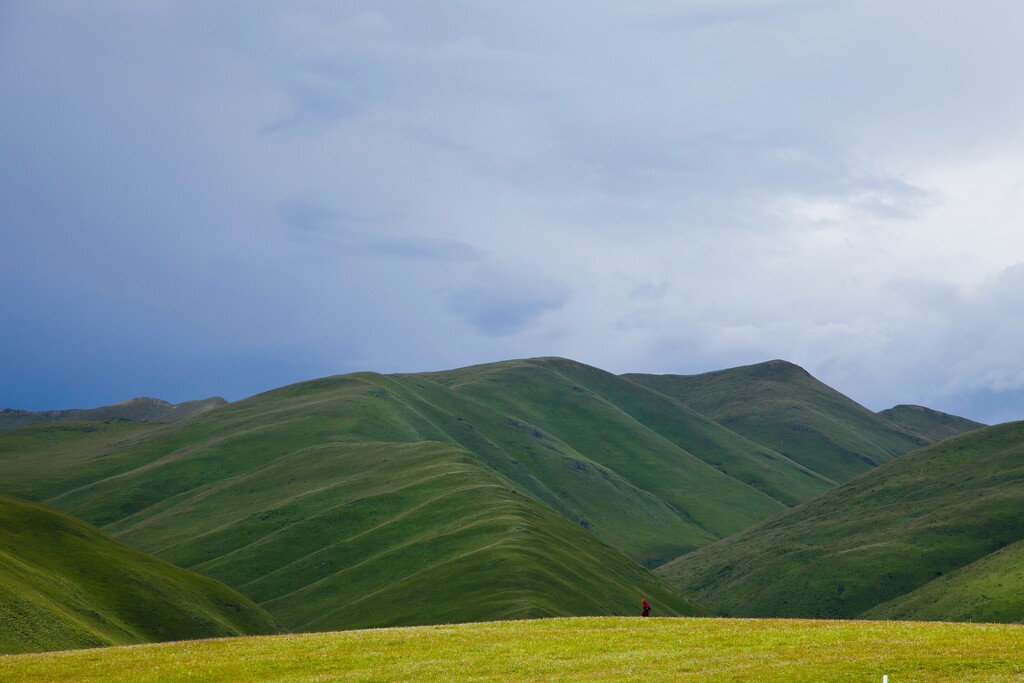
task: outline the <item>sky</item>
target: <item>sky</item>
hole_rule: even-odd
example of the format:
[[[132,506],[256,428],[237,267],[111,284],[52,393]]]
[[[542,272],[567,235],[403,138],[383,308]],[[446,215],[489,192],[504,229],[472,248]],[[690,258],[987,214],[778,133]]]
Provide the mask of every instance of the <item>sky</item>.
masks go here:
[[[514,358],[561,355],[614,372],[699,373],[781,357],[873,410],[911,402],[993,424],[1024,416],[1024,23],[1024,4],[1010,0],[818,0],[306,1],[4,0],[0,10],[0,407],[34,410],[98,406],[142,395],[179,402],[218,394],[232,401],[293,382],[350,371],[429,371]]]

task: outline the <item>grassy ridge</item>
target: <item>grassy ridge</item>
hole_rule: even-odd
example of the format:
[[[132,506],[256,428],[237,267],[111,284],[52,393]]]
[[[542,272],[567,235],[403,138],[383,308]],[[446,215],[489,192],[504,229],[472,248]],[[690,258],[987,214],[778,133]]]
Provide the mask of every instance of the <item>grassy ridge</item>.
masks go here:
[[[149,462],[147,454],[136,449],[143,439],[160,433],[165,427],[126,422],[67,422],[37,424],[0,434],[0,459],[2,492],[32,500],[45,501],[59,494],[118,474]]]
[[[529,495],[644,564],[658,564],[686,550],[703,545],[718,537],[698,522],[634,480],[630,470],[619,471],[601,463],[596,455],[581,447],[577,439],[581,426],[553,430],[534,423],[526,405],[515,408],[453,390],[427,377],[375,377],[367,378],[428,419],[451,440],[476,453],[493,469],[509,479]],[[773,511],[782,506],[769,500],[767,504]],[[695,467],[706,469],[702,463],[692,462]],[[752,491],[759,500],[765,497]],[[640,437],[649,441],[651,434]],[[637,448],[643,454],[644,445]]]
[[[5,653],[272,632],[281,630],[271,616],[241,595],[214,581],[178,568],[134,550],[78,520],[36,504],[0,494],[0,652]]]
[[[569,429],[573,439],[594,439],[579,449],[589,453],[606,454],[615,446],[620,452],[631,453],[637,449],[637,439],[629,436],[613,441],[612,433],[650,432],[734,479],[788,505],[794,505],[833,487],[835,483],[820,476],[764,446],[756,444],[701,415],[674,399],[605,371],[570,360],[555,358],[540,359],[489,365],[429,375],[462,393],[489,400],[526,415],[553,429]]]
[[[440,442],[410,444],[365,443],[324,445],[295,453],[249,473],[188,493],[153,515],[140,513],[110,527],[125,539],[182,565],[232,584],[268,608],[291,628],[305,630],[434,622],[439,618],[455,621],[576,614],[629,614],[642,593],[656,595],[673,613],[692,614],[703,612],[626,558],[540,504],[516,492],[468,452]],[[286,484],[268,488],[266,482]]]
[[[684,615],[699,609],[620,554],[650,568],[746,527],[832,486],[834,482],[772,449],[721,427],[665,393],[563,358],[486,364],[447,372],[385,376],[366,372],[300,383],[214,409],[188,421],[157,425],[74,422],[36,425],[0,435],[0,488],[50,504],[102,527],[136,547],[226,582],[267,607],[291,629],[321,629],[574,614],[630,614],[641,590]],[[800,385],[802,375],[785,366],[783,385]]]
[[[422,627],[278,637],[228,639],[91,651],[0,657],[0,681],[129,681],[138,682],[171,680],[252,682],[331,681],[642,681],[697,680],[817,682],[822,681],[881,681],[884,674],[892,683],[986,681],[992,683],[1019,681],[1024,673],[1024,630],[1020,626],[883,622],[829,622],[770,620],[577,618]]]
[[[8,486],[53,493],[64,475],[54,472],[48,483],[44,463],[54,440],[84,438],[83,466],[99,474],[91,484],[78,481],[49,500],[74,514],[105,524],[109,531],[140,548],[228,583],[272,610],[290,629],[312,629],[573,614],[630,614],[643,593],[655,597],[669,610],[683,615],[702,611],[586,530],[544,506],[474,454],[456,445],[423,413],[390,390],[387,379],[371,375],[320,380],[235,403],[188,423],[133,429],[111,424],[92,432],[89,425],[38,426],[5,434],[0,443],[14,445],[0,461],[13,464]],[[597,472],[581,473],[566,464],[573,476],[606,482]],[[524,442],[534,440],[517,428],[504,427],[509,435]],[[68,445],[59,457],[73,459],[75,449]]]
[[[189,421],[162,425],[71,423],[38,425],[0,435],[0,481],[5,489],[39,499],[96,524],[141,549],[222,580],[265,605],[291,629],[311,629],[578,614],[632,614],[640,591],[682,615],[700,610],[620,554],[652,566],[746,526],[831,485],[800,466],[718,426],[671,399],[610,374],[567,361],[544,359],[481,366],[452,372],[393,376],[361,373],[293,385],[215,409]]]
[[[801,368],[788,362],[775,361],[692,376],[628,374],[623,377],[672,397],[731,430],[768,447],[835,482],[843,482],[907,452],[930,443],[927,439],[906,430],[895,422],[872,412],[815,379]]]
[[[767,450],[721,428],[673,401],[601,370],[561,359],[537,359],[484,365],[446,372],[388,378],[404,383],[406,391],[430,398],[425,403],[472,416],[469,434],[453,430],[451,435],[476,451],[485,450],[465,439],[482,435],[515,461],[520,472],[506,472],[555,508],[570,511],[566,516],[585,519],[614,544],[646,564],[653,565],[740,529],[783,509],[785,505],[819,493],[833,485],[779,456],[773,461]],[[576,491],[580,481],[574,470],[602,473],[591,485],[604,491]],[[687,447],[729,463],[731,471],[725,472],[690,452]],[[622,499],[621,513],[611,514],[609,504]],[[643,516],[628,512],[648,508]]]
[[[87,421],[102,421],[121,420],[137,422],[163,422],[188,419],[196,416],[225,404],[225,400],[219,397],[212,397],[207,399],[171,404],[163,400],[151,398],[135,398],[112,405],[89,409],[76,409],[35,412],[9,409],[0,409],[0,432],[42,422]]]
[[[1018,595],[1024,586],[1011,564],[1020,548],[987,559],[973,568],[968,566],[1024,538],[1024,423],[1017,422],[978,430],[906,455],[800,507],[718,543],[682,557],[658,570],[671,582],[690,593],[718,614],[756,616],[850,617],[858,615],[950,618],[971,615],[970,606],[998,583],[1004,595]],[[996,610],[992,604],[978,613],[1015,622],[1024,617],[1019,598],[1002,604],[1017,611]],[[941,609],[925,610],[921,598],[945,590],[945,605],[960,605],[947,616]],[[963,567],[965,571],[929,588],[928,584]],[[868,611],[891,600],[890,606]]]
[[[903,429],[931,443],[984,427],[986,425],[964,418],[933,410],[925,407],[913,405],[898,405],[877,414]]]

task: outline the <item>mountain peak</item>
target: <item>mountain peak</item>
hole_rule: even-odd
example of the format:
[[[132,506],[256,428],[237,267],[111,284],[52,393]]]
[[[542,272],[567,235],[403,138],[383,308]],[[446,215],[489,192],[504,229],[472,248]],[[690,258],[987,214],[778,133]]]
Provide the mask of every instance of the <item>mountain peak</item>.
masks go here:
[[[952,436],[984,427],[982,423],[917,405],[900,404],[877,414],[906,430],[930,441],[937,441]]]
[[[775,381],[785,381],[797,378],[808,378],[813,377],[805,369],[800,366],[788,361],[779,359],[775,359],[746,367],[751,371],[752,376]]]

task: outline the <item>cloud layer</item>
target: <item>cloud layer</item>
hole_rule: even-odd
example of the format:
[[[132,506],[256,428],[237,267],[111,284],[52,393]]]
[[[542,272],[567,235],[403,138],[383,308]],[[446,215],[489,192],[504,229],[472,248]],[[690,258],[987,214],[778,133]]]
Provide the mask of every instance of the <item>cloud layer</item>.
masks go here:
[[[0,341],[0,405],[37,409],[95,405],[145,393],[177,401],[215,393],[237,398],[290,381],[348,370],[427,370],[532,355],[564,355],[615,371],[698,372],[781,356],[875,409],[911,401],[989,421],[1024,418],[1024,311],[1020,302],[1024,275],[1024,91],[1019,89],[1024,8],[1011,3],[689,0],[421,4],[389,2],[58,2],[6,2],[0,12],[0,200],[3,211],[0,274],[8,331]]]

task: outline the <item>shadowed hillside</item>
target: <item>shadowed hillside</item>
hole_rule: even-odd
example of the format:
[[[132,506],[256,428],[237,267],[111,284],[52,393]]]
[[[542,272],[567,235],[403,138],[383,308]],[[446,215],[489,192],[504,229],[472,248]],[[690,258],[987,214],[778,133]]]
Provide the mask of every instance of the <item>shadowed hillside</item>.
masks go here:
[[[836,618],[862,616],[950,619],[980,617],[1011,621],[1024,619],[1024,583],[1017,565],[1024,528],[1024,423],[1018,422],[981,429],[908,454],[808,503],[729,538],[673,561],[658,572],[718,614],[733,616],[775,615]]]
[[[274,632],[281,630],[270,615],[243,596],[212,580],[178,568],[134,550],[78,520],[36,504],[0,494],[0,653],[10,653]]]
[[[1024,541],[1018,541],[959,569],[935,579],[911,592],[872,608],[861,615],[863,618],[908,620],[1019,623],[1024,617]]]

